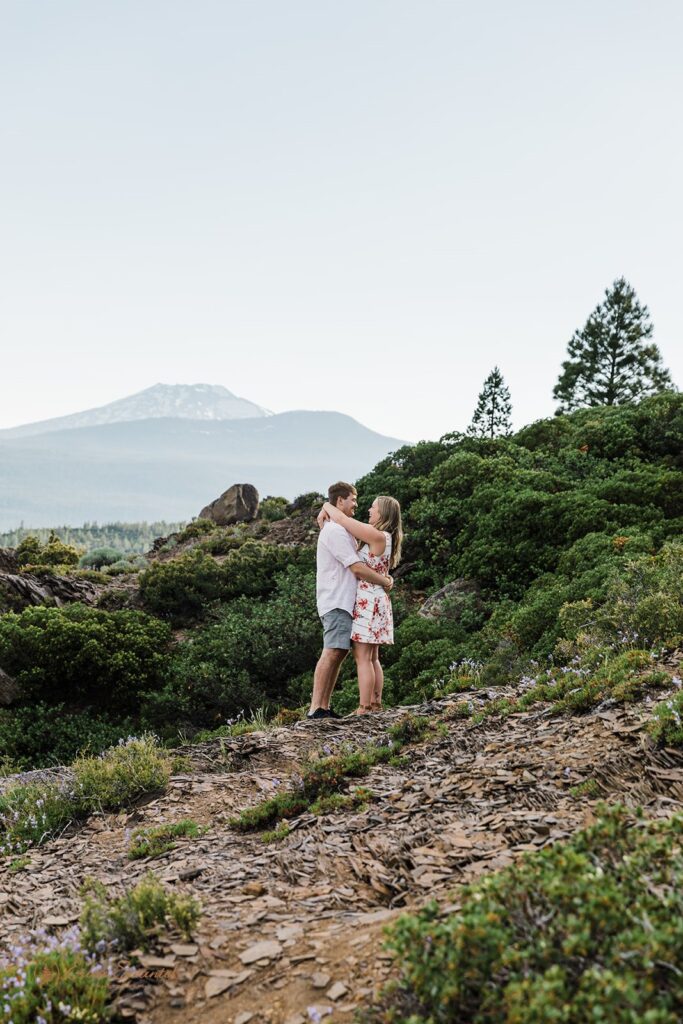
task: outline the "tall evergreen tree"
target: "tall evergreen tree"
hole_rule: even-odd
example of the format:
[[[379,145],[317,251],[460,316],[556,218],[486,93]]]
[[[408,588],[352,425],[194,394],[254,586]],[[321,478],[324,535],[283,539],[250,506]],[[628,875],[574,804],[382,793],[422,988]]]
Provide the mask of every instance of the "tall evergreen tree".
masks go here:
[[[512,431],[510,416],[512,409],[509,390],[498,367],[494,367],[484,383],[468,432],[472,436],[483,437],[508,436]]]
[[[605,299],[591,314],[582,330],[575,332],[568,346],[568,359],[562,363],[562,372],[552,394],[560,403],[557,413],[570,412],[580,407],[624,404],[673,387],[669,371],[664,368],[657,344],[647,342],[654,333],[647,307],[640,304],[634,290],[624,278],[619,278],[605,293]]]

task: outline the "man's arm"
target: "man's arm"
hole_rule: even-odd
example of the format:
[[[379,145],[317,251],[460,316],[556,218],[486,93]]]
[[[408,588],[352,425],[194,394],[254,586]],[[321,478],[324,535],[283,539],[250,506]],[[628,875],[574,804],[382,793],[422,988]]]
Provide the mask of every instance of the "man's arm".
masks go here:
[[[348,567],[357,579],[361,579],[374,585],[378,585],[384,588],[387,592],[391,591],[393,584],[393,577],[381,575],[368,567],[364,561],[359,561],[352,564]]]

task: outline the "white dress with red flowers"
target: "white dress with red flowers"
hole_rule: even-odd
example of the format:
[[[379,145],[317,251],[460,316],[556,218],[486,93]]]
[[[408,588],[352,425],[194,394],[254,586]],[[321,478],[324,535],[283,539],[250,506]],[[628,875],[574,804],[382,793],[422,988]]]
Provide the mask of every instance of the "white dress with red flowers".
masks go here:
[[[389,594],[380,586],[359,579],[354,610],[351,640],[355,642],[378,644],[393,644],[393,615]],[[372,555],[368,546],[364,544],[359,553],[361,558],[371,569],[382,575],[388,575],[392,545],[391,534],[385,531],[386,543],[385,550],[381,556]]]

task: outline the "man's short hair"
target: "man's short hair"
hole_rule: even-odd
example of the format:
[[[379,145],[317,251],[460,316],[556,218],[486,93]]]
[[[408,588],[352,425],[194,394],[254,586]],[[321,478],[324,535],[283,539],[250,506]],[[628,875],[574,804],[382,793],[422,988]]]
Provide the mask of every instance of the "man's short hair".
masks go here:
[[[345,482],[340,481],[328,487],[328,499],[331,504],[336,506],[338,498],[346,499],[352,494],[356,494],[357,492],[354,486]]]

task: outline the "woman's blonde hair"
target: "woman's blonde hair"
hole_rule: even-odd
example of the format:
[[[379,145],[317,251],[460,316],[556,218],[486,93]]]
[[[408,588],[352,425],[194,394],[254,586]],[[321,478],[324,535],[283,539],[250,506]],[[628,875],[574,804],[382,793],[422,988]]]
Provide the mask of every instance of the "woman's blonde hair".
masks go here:
[[[392,547],[390,559],[390,569],[394,569],[400,561],[403,535],[400,504],[394,497],[379,495],[377,499],[380,518],[376,525],[377,529],[391,533]]]

